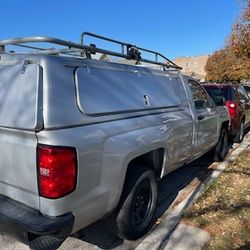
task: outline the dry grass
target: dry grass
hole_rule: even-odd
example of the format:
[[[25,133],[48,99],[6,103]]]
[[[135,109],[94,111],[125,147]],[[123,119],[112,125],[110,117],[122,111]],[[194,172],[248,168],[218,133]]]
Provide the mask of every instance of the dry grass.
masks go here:
[[[250,249],[250,149],[243,152],[234,162],[229,165],[221,175],[216,182],[214,182],[204,194],[185,214],[181,223],[197,226],[207,231],[211,235],[211,239],[205,247],[204,249],[214,249],[218,250],[227,249]]]

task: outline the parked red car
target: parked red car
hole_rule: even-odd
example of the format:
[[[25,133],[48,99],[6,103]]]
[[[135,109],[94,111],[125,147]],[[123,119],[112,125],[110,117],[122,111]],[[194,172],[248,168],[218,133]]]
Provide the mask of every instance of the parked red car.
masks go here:
[[[238,143],[242,141],[244,136],[244,129],[250,125],[250,99],[247,94],[243,86],[235,84],[203,84],[202,86],[204,87],[210,96],[214,100],[215,104],[224,100],[230,114],[231,120],[231,126],[230,133],[234,140],[234,142],[238,142]]]

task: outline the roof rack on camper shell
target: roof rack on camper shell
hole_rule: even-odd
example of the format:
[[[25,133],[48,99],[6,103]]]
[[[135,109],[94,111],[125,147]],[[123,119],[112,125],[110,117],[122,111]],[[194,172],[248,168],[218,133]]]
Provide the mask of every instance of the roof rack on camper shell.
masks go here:
[[[139,64],[142,62],[162,66],[163,70],[171,68],[171,69],[180,70],[181,68],[162,54],[158,52],[143,48],[130,44],[92,33],[88,32],[82,32],[80,36],[80,43],[77,43],[56,38],[43,36],[37,36],[17,38],[5,40],[0,40],[0,53],[6,51],[5,47],[10,45],[15,46],[36,50],[31,53],[44,54],[63,54],[91,58],[91,54],[100,53],[122,58],[129,60],[135,60],[135,64]],[[121,45],[121,52],[117,52],[96,47],[96,45],[92,44],[86,45],[83,43],[86,36],[88,36],[107,41],[113,43]],[[34,46],[26,45],[30,43],[48,43],[62,46],[67,47],[62,49],[50,48],[45,48]],[[155,56],[155,60],[151,60],[141,57],[141,52],[145,52]],[[160,57],[164,62],[159,61]],[[13,51],[10,52],[14,53]]]

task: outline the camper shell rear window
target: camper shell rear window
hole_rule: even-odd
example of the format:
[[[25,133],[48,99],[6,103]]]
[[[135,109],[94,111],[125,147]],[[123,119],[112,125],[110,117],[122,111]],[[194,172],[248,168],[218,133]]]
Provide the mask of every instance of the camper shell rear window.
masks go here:
[[[37,124],[38,100],[38,94],[40,71],[40,66],[35,64],[29,64],[25,66],[22,64],[18,64],[14,65],[0,65],[0,127],[16,128],[28,130],[36,130],[39,124]]]

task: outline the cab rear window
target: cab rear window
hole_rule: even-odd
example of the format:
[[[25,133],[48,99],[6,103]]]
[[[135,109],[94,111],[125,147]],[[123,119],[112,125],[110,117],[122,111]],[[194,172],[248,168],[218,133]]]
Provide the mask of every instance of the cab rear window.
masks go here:
[[[212,99],[213,99],[217,97],[223,97],[227,100],[231,99],[230,98],[230,92],[228,87],[219,87],[219,86],[217,87],[203,86],[206,90]]]

